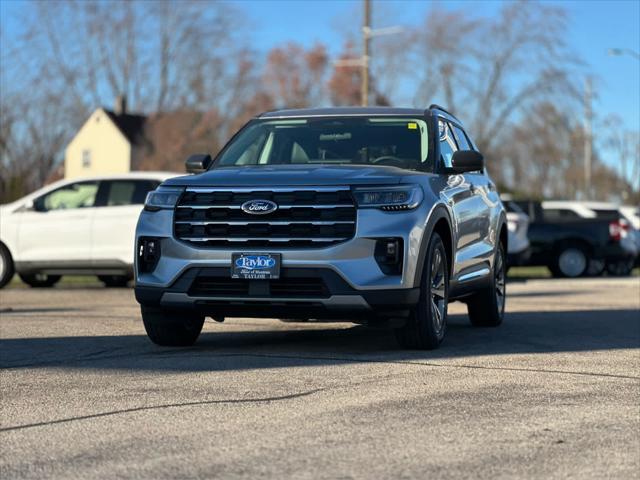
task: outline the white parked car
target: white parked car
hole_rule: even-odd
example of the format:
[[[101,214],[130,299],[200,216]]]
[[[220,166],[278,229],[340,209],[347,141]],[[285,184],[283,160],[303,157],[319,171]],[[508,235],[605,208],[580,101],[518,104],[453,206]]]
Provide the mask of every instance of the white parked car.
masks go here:
[[[512,199],[510,195],[502,195],[501,200],[506,210],[508,233],[508,265],[511,266],[525,265],[530,255],[530,242],[528,238],[529,217]]]
[[[7,284],[16,272],[25,283],[35,287],[49,287],[55,284],[62,275],[81,275],[94,274],[108,286],[124,286],[132,277],[134,234],[137,220],[148,192],[155,189],[163,180],[182,174],[167,172],[134,172],[127,174],[59,181],[44,187],[14,202],[0,206],[0,288]]]

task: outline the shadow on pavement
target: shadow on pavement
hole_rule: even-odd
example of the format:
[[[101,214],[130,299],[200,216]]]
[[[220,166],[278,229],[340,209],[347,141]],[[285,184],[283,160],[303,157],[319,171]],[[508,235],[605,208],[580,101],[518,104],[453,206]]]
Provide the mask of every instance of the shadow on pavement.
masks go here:
[[[478,329],[470,326],[466,315],[451,315],[446,341],[437,351],[402,351],[397,345],[391,330],[356,326],[338,329],[334,325],[307,327],[294,324],[276,330],[232,331],[225,325],[207,323],[197,345],[189,348],[163,348],[152,345],[144,334],[130,335],[0,339],[0,368],[27,368],[48,367],[55,368],[169,371],[226,371],[262,368],[280,368],[345,362],[426,361],[487,355],[568,352],[640,348],[640,317],[637,310],[600,310],[595,311],[518,312],[509,314],[501,328]]]

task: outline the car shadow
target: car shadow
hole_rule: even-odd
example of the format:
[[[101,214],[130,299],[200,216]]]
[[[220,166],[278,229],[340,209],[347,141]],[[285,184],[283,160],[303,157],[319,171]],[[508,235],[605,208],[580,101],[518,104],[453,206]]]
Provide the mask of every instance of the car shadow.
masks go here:
[[[144,335],[82,336],[43,338],[13,338],[0,340],[0,368],[37,368],[41,367],[85,369],[171,371],[224,371],[362,362],[388,362],[448,359],[492,355],[590,351],[639,348],[640,344],[640,317],[637,310],[596,310],[592,311],[510,312],[501,328],[472,328],[466,315],[451,315],[446,340],[437,351],[407,351],[399,348],[390,329],[358,326],[336,327],[334,323],[326,326],[290,324],[270,331],[261,327],[250,330],[235,331],[226,326],[208,322],[197,344],[187,348],[165,348],[152,345]]]

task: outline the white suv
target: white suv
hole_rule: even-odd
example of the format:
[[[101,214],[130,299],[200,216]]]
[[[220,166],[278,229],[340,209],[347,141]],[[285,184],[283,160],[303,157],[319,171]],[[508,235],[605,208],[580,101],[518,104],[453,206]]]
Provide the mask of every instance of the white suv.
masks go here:
[[[168,172],[136,172],[127,174],[58,181],[11,203],[0,206],[0,288],[7,284],[16,272],[24,282],[34,287],[49,287],[55,284],[62,275],[77,274],[83,275],[94,274],[107,286],[124,286],[132,277],[133,250],[135,226],[147,193],[157,187],[162,181],[181,174]]]

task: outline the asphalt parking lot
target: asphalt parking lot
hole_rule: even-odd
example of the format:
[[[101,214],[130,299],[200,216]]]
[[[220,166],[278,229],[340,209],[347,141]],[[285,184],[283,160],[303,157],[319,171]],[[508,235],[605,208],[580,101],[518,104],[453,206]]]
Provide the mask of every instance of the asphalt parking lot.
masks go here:
[[[197,346],[186,349],[159,348],[147,341],[131,289],[63,288],[44,290],[10,288],[0,292],[0,387],[1,391],[0,472],[1,478],[87,478],[110,477],[179,478],[560,478],[639,478],[640,453],[640,279],[533,280],[510,283],[507,322],[499,329],[471,329],[461,304],[452,304],[448,337],[440,350],[432,352],[399,351],[390,331],[343,324],[295,324],[269,320],[230,319],[223,324],[208,322]]]

